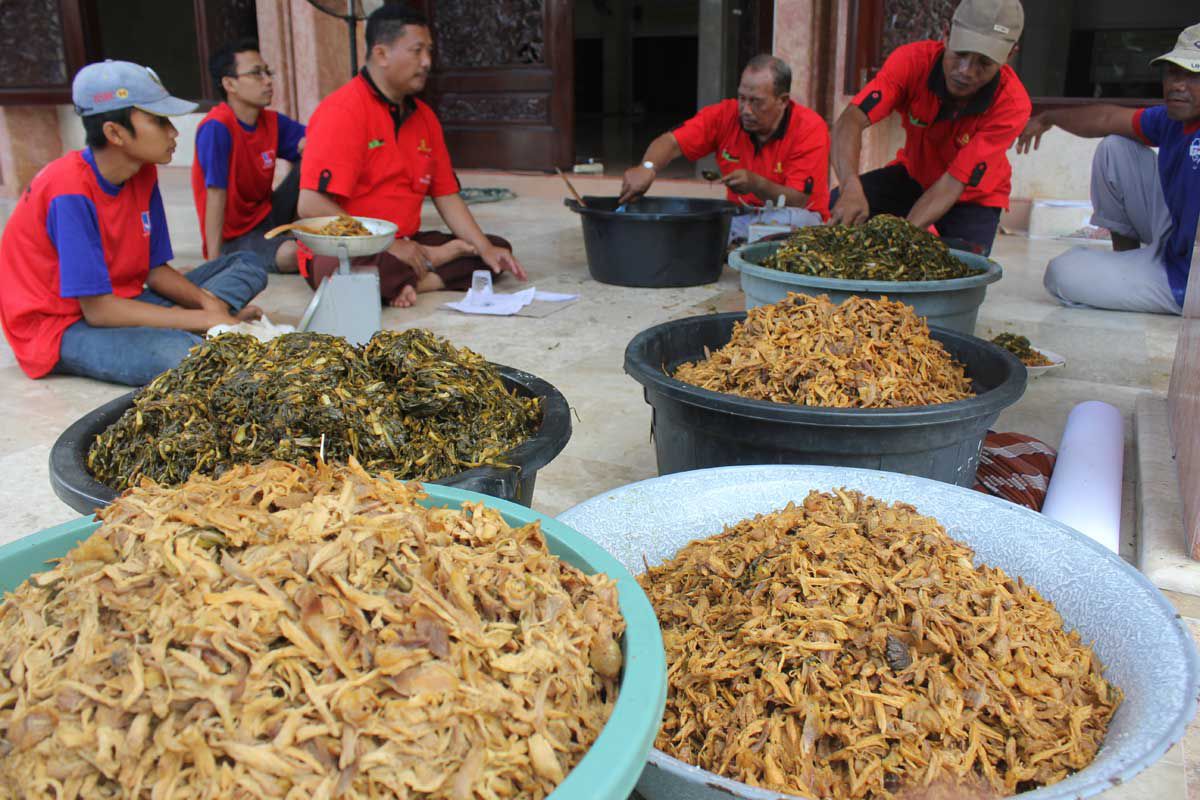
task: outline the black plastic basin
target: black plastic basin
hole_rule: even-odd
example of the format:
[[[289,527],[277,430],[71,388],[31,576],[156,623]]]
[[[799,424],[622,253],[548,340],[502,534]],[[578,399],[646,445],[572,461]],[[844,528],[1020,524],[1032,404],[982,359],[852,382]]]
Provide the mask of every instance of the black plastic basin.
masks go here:
[[[734,324],[746,317],[745,311],[693,317],[661,324],[637,334],[626,348],[624,370],[645,387],[645,400],[653,409],[651,427],[660,474],[721,466],[765,464],[816,464],[870,468],[926,477],[963,486],[973,486],[982,440],[1001,411],[1021,398],[1027,382],[1026,368],[1013,354],[980,338],[932,326],[932,337],[942,343],[952,357],[964,364],[977,396],[955,402],[903,408],[851,409],[804,406],[755,400],[706,390],[669,377],[681,363],[705,358],[705,347],[716,350],[729,342]]]
[[[566,400],[554,386],[531,374],[502,365],[495,365],[506,387],[520,395],[539,397],[542,401],[542,420],[540,426],[529,439],[504,456],[507,467],[476,467],[440,480],[436,484],[471,490],[530,506],[538,469],[546,465],[563,450],[571,436],[570,411]],[[92,514],[97,508],[109,505],[119,494],[117,490],[96,480],[86,469],[86,456],[94,439],[116,421],[132,406],[136,392],[130,392],[103,405],[80,418],[62,433],[51,450],[49,467],[52,487],[57,496],[72,509],[84,514]]]
[[[564,204],[581,215],[589,272],[598,282],[623,286],[653,288],[696,286],[717,281],[725,262],[726,246],[735,205],[726,200],[676,197],[645,197],[630,203],[619,213],[616,197],[584,196],[585,206],[570,198]]]

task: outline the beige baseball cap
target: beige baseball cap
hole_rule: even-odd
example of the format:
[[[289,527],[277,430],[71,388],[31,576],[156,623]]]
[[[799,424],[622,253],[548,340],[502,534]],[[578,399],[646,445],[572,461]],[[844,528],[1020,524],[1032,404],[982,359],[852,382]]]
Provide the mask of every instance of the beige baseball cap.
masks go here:
[[[1151,63],[1168,62],[1175,64],[1191,72],[1200,72],[1200,23],[1186,28],[1180,35],[1173,50],[1154,59]]]
[[[1006,63],[1022,32],[1024,21],[1023,8],[1019,0],[962,0],[954,14],[948,45],[952,51],[979,53],[1000,64]]]

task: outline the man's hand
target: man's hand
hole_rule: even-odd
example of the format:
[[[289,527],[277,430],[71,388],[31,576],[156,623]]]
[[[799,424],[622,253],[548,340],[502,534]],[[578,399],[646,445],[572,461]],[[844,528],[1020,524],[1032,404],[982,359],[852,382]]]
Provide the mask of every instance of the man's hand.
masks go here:
[[[490,243],[486,248],[480,251],[479,256],[497,275],[507,270],[520,280],[525,281],[527,277],[526,271],[509,250]]]
[[[1042,136],[1054,126],[1047,120],[1046,114],[1042,113],[1031,118],[1018,138],[1015,151],[1019,154],[1028,153],[1039,148]]]
[[[837,202],[831,211],[830,224],[841,224],[856,225],[867,221],[870,215],[870,205],[860,184],[843,186]]]
[[[627,169],[624,174],[618,205],[627,203],[638,199],[648,191],[656,176],[656,170],[639,165]]]
[[[422,246],[408,239],[396,239],[388,249],[389,253],[413,269],[418,281],[426,275],[432,267],[430,258]]]
[[[263,318],[263,310],[256,305],[248,304],[239,311],[234,317],[239,321],[254,321]]]
[[[745,169],[739,169],[724,176],[720,182],[738,194],[753,194],[758,195],[758,191],[761,187],[761,177]]]

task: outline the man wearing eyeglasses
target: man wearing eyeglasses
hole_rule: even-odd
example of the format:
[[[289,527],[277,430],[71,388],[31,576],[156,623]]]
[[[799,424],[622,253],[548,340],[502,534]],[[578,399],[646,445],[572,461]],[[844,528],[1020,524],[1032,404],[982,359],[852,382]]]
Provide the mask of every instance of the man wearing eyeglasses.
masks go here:
[[[277,189],[272,190],[277,157],[294,163],[299,162],[305,139],[305,126],[268,108],[273,98],[273,73],[258,51],[258,44],[252,40],[238,40],[218,50],[209,61],[214,84],[224,100],[203,119],[196,133],[196,154],[192,169],[192,187],[207,259],[228,251],[249,250],[259,255],[267,266],[279,272],[297,272],[297,242],[280,236],[268,241],[262,235],[272,228],[296,219],[300,171],[295,165]]]

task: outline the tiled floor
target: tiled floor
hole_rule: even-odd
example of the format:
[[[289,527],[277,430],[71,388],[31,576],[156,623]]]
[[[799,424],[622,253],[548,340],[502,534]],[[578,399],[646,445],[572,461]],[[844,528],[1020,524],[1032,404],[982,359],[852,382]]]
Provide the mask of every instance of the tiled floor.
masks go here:
[[[638,331],[670,318],[742,308],[736,273],[727,271],[716,284],[680,290],[641,290],[602,285],[589,279],[578,218],[562,206],[563,187],[556,179],[469,172],[461,177],[468,186],[508,186],[518,192],[517,200],[472,207],[484,228],[511,240],[537,288],[581,294],[580,301],[544,319],[471,317],[441,308],[449,294],[424,295],[413,310],[384,310],[385,327],[425,326],[496,361],[531,371],[559,387],[574,408],[574,436],[564,452],[539,473],[534,506],[551,515],[606,489],[655,475],[648,414],[640,386],[622,373],[622,354],[627,341]],[[1047,259],[1062,249],[1063,244],[1002,235],[993,254],[1005,269],[1005,279],[990,287],[977,332],[986,336],[1012,328],[1068,359],[1067,367],[1031,382],[1023,399],[999,418],[998,429],[1026,432],[1057,445],[1068,411],[1077,402],[1096,398],[1116,405],[1130,420],[1139,392],[1166,392],[1179,323],[1176,318],[1065,309],[1052,302],[1041,288],[1041,272]],[[64,427],[85,412],[126,390],[81,379],[56,377],[35,382],[24,378],[6,345],[0,348],[0,544],[76,516],[53,496],[46,473],[49,448]],[[1104,798],[1200,798],[1200,728],[1194,725],[1187,739],[1134,781],[1105,793]],[[185,173],[165,169],[162,181],[179,265],[198,261],[198,238]],[[296,322],[312,294],[299,278],[274,276],[259,301],[274,321]],[[1121,551],[1131,557],[1134,549],[1132,425],[1127,424],[1126,498]],[[582,194],[613,194],[617,184],[610,178],[572,177]],[[658,192],[717,196],[705,183],[663,181]],[[1200,634],[1200,602],[1188,596],[1172,596],[1196,633]],[[426,226],[437,225],[436,215],[429,211]],[[0,223],[8,210],[0,205]]]

